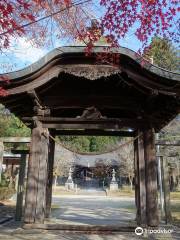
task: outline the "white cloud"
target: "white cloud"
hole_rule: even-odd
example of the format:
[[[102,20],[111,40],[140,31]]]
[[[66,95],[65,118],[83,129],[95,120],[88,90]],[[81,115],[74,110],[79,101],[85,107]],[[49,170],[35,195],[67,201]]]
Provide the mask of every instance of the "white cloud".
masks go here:
[[[42,48],[35,47],[30,41],[23,37],[21,38],[19,38],[14,41],[13,42],[13,46],[10,50],[14,57],[15,57],[24,63],[32,63],[36,61],[42,57],[47,53],[47,50]]]

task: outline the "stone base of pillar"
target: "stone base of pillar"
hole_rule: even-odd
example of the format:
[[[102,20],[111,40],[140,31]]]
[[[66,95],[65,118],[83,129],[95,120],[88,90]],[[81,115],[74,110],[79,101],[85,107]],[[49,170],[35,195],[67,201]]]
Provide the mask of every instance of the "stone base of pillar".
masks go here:
[[[111,182],[110,185],[110,191],[114,191],[118,190],[118,183],[116,182]]]
[[[73,190],[74,188],[74,182],[71,180],[67,180],[67,182],[65,184],[65,188],[68,190]]]
[[[110,191],[117,191],[118,189],[118,184],[116,180],[115,173],[116,175],[115,169],[113,169],[112,175],[112,179],[110,183]]]

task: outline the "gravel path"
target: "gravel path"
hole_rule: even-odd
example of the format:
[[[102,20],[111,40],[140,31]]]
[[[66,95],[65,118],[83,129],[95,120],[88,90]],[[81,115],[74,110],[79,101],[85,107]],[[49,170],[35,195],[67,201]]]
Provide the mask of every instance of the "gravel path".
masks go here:
[[[135,219],[135,207],[134,198],[121,197],[117,197],[95,196],[96,195],[90,196],[82,196],[76,195],[78,196],[54,196],[52,204],[53,209],[52,210],[52,221],[65,224],[73,224],[104,225],[117,225],[126,223],[128,224]]]

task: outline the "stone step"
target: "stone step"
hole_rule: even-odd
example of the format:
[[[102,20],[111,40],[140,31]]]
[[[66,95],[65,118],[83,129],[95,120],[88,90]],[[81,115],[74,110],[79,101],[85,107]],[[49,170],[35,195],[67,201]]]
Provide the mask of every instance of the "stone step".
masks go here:
[[[89,225],[73,225],[55,224],[49,224],[47,223],[43,224],[39,224],[35,223],[37,224],[25,224],[23,225],[23,229],[27,230],[30,229],[38,229],[55,230],[59,230],[77,232],[116,232],[134,232],[134,230],[136,227],[136,225],[128,226],[130,225],[121,224],[123,225],[111,225],[113,226],[107,225],[103,225],[105,226],[99,225],[93,225],[95,226]]]

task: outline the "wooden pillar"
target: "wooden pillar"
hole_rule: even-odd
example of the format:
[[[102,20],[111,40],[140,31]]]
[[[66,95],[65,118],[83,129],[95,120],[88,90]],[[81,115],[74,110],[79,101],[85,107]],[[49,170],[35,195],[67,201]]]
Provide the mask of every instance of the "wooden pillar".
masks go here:
[[[28,166],[28,172],[27,187],[25,205],[25,211],[24,222],[27,223],[44,223],[46,204],[46,191],[47,173],[48,151],[48,144],[49,140],[48,131],[47,129],[43,129],[41,123],[37,121],[35,122],[36,126],[32,131],[32,137],[30,150],[30,154]]]
[[[153,129],[149,129],[144,131],[144,142],[145,152],[146,172],[146,203],[147,221],[147,225],[150,226],[158,226],[159,222],[158,205],[158,198],[157,179],[157,164],[155,148],[155,134]]]
[[[51,211],[52,193],[53,176],[54,157],[55,145],[55,144],[54,140],[51,138],[49,138],[49,145],[48,162],[48,169],[47,178],[46,195],[46,217],[47,219],[50,215]],[[54,138],[54,135],[53,136]]]
[[[135,197],[136,213],[136,219],[138,226],[140,223],[140,203],[139,186],[139,178],[138,161],[138,140],[137,138],[134,142],[134,167],[135,183]]]
[[[161,160],[163,168],[163,183],[164,199],[164,204],[165,216],[165,220],[166,224],[171,223],[172,221],[171,209],[170,204],[170,191],[169,174],[169,168],[168,164],[167,157],[162,157],[161,155]]]
[[[3,142],[0,142],[0,184],[2,180],[2,169],[3,161],[3,157],[4,147]]]
[[[25,154],[21,154],[20,165],[19,171],[19,175],[17,191],[17,195],[16,208],[15,219],[16,221],[20,221],[22,217],[23,202],[24,192],[24,186],[25,188],[24,183],[25,175],[26,161],[27,155]]]
[[[137,134],[140,136],[135,140],[134,144],[135,156],[135,179],[136,183],[135,192],[136,204],[137,210],[137,214],[136,218],[138,226],[139,225],[145,225],[147,221],[146,218],[146,195],[145,176],[145,166],[144,151],[144,147],[143,136],[142,132],[138,131]]]

